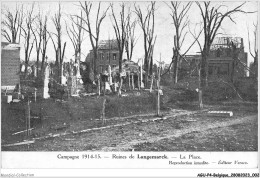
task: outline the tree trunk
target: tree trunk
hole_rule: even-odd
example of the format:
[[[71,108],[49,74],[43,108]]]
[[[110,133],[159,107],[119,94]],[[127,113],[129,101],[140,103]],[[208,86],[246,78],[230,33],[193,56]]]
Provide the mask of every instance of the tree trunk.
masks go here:
[[[150,94],[152,92],[153,84],[153,80],[154,78],[152,74],[151,81],[150,90]]]
[[[25,79],[27,77],[28,67],[28,54],[27,53],[28,49],[24,49],[26,50],[25,53]]]
[[[57,70],[57,74],[58,73],[57,77],[57,81],[61,84],[61,70],[60,59],[59,61],[60,57],[60,51],[58,48],[57,59],[56,60],[58,72]]]
[[[201,80],[201,68],[198,68],[198,77],[199,83],[198,81],[199,85],[198,90],[199,104],[199,108],[202,109],[203,107],[202,93]]]
[[[208,61],[209,49],[208,51],[207,49],[203,51],[202,54],[201,69],[201,82],[200,80],[201,84],[201,87],[204,88],[206,86],[208,86]]]
[[[202,89],[200,88],[198,92],[199,94],[199,108],[202,109],[203,109],[203,105],[202,96]]]
[[[148,76],[147,71],[145,75],[145,79],[144,83],[145,87],[148,87]]]
[[[40,52],[41,51],[37,50],[37,57],[36,66],[37,68],[36,69],[37,79],[39,75],[39,59],[40,61],[39,57],[40,58],[39,54],[40,56]]]
[[[134,74],[132,74],[132,89],[134,90],[135,89],[134,80]]]
[[[123,80],[121,76],[120,77],[119,81],[120,83],[119,85],[118,96],[121,96],[121,92]]]
[[[153,57],[151,57],[150,66],[149,65],[150,69],[149,68],[150,71],[150,75],[154,74],[153,73]]]
[[[101,76],[99,74],[98,81],[98,96],[100,96],[100,78]]]
[[[97,49],[93,49],[93,54],[94,56],[92,64],[92,67],[94,71],[94,76],[98,75],[97,74],[97,69],[96,64],[98,57],[98,53]]]
[[[122,71],[122,54],[124,53],[120,52],[118,53],[120,53],[119,56],[119,73],[123,72]]]
[[[102,127],[104,125],[106,121],[105,116],[105,111],[106,97],[103,101],[102,110],[102,116],[101,114],[102,122]]]
[[[46,54],[46,49],[43,49],[42,55],[42,59],[41,70],[41,75],[42,77],[44,73],[44,69]]]
[[[160,116],[160,77],[161,69],[160,71],[161,67],[162,66],[160,66],[158,74],[157,87],[158,85],[157,99],[157,116]]]
[[[130,84],[131,77],[131,73],[129,71],[128,76],[128,82],[129,90],[131,90],[131,82]]]
[[[234,60],[236,59],[233,59],[232,64],[231,62],[232,66],[231,74],[230,79],[231,77],[231,83],[234,83],[234,79],[235,65],[235,61]]]
[[[258,52],[256,52],[256,54],[254,58],[254,64],[253,65],[255,70],[253,70],[255,73],[255,75],[254,75],[257,80],[258,76]]]
[[[140,90],[140,79],[139,75],[141,74],[137,73],[138,79],[138,90]]]
[[[144,88],[143,79],[143,59],[141,59],[140,73],[140,87],[143,88]]]
[[[148,73],[149,75],[148,71],[149,73],[148,67],[148,63],[147,56],[148,56],[146,52],[145,51],[144,65],[143,66],[144,70],[146,73],[145,74],[144,85],[147,86],[148,84]]]
[[[66,43],[65,41],[63,48],[62,54],[60,59],[60,63],[63,64],[65,52],[66,47]]]
[[[174,65],[173,78],[174,82],[173,80],[174,84],[176,84],[178,80],[178,65],[179,57],[177,53],[176,55],[177,51],[175,49],[174,53],[175,53],[174,57],[175,55]]]

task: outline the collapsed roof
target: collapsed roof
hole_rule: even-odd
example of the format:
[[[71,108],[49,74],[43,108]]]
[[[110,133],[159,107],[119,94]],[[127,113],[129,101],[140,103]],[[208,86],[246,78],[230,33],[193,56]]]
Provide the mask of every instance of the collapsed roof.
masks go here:
[[[239,37],[216,37],[213,42],[211,46],[211,50],[215,50],[219,48],[230,48],[232,44],[236,46],[236,48],[240,48],[243,47],[243,38]]]
[[[99,43],[99,49],[118,49],[118,47],[117,40],[113,39],[114,40],[101,40]]]
[[[122,71],[127,73],[131,72],[129,73],[138,73],[140,71],[139,66],[138,64],[132,61],[126,61],[122,63]],[[118,66],[114,68],[113,68],[111,72],[114,73],[119,73],[119,66]],[[143,72],[144,73],[145,73],[144,69]]]

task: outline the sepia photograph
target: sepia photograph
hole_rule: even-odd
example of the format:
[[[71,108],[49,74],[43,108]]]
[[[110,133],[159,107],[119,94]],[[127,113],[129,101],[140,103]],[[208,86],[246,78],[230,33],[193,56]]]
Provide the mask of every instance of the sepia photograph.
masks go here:
[[[97,1],[1,1],[1,152],[149,152],[258,152],[258,37],[258,1],[189,1],[114,1]],[[59,160],[64,154],[58,154]]]

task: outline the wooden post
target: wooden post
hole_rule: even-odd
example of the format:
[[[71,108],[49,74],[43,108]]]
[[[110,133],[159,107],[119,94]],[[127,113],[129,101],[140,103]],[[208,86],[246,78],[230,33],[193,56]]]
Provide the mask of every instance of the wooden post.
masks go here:
[[[201,72],[200,68],[198,68],[199,82],[199,87],[198,91],[199,99],[199,108],[202,109],[203,107],[202,95],[201,80]]]
[[[130,76],[130,72],[129,70],[128,77],[129,89],[130,91],[131,89],[131,85],[130,78],[131,74]]]
[[[201,80],[201,72],[200,61],[196,61],[196,66],[198,73],[198,84],[199,82],[198,87],[198,94],[199,102],[198,100],[199,108],[202,109],[203,107],[202,93]]]
[[[140,81],[139,72],[137,73],[138,79],[138,90],[140,90]]]
[[[26,134],[28,137],[28,108],[29,107],[25,108],[25,115],[26,129]]]
[[[114,92],[117,92],[117,87],[115,79],[114,80]]]
[[[37,89],[35,87],[34,96],[34,100],[36,103],[37,93]]]
[[[141,86],[139,87],[144,88],[143,79],[143,72],[142,74],[143,70],[142,72],[143,68],[142,70],[143,66],[142,68],[143,63],[143,59],[141,57],[141,61],[140,72],[140,84]]]
[[[100,73],[98,76],[98,94],[100,97]]]
[[[122,84],[122,77],[120,75],[120,84],[118,94],[118,96],[121,96],[121,92]]]
[[[67,99],[71,98],[70,97],[70,93],[68,85],[67,87]],[[87,89],[88,91],[88,88]]]
[[[151,79],[150,92],[151,93],[152,92],[153,84],[153,75],[151,76],[152,78]]]
[[[160,55],[160,61],[159,66],[158,77],[157,84],[158,88],[157,97],[157,116],[160,116],[160,80],[161,66],[161,53]]]
[[[28,97],[27,109],[26,118],[26,124],[27,136],[31,135],[30,134],[30,126],[31,128],[30,123],[31,125],[30,120],[30,102]]]
[[[133,91],[135,89],[134,82],[134,74],[132,74],[132,85]]]
[[[29,127],[28,125],[29,135],[31,135],[31,122],[30,118],[31,120],[30,111],[30,100],[29,102],[29,108],[28,115],[28,119]]]
[[[157,95],[157,116],[160,116],[160,90],[159,92],[160,88],[160,83],[158,79],[157,81],[158,90]]]
[[[105,97],[106,87],[106,82],[104,80],[103,85],[103,94]]]
[[[101,114],[102,121],[102,125],[104,125],[106,121],[105,116],[105,109],[106,97],[103,101],[102,110],[102,116]]]
[[[18,89],[18,101],[20,99],[21,91],[21,87],[19,82]]]

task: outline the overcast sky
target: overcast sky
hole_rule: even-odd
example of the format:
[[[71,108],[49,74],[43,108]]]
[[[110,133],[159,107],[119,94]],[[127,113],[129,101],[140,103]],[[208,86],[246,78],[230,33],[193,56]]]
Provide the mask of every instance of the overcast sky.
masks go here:
[[[160,54],[163,61],[170,63],[172,56],[172,52],[174,33],[175,31],[169,8],[164,2],[158,1],[155,6],[156,7],[155,16],[155,34],[157,38],[154,50],[154,59],[159,60]],[[257,13],[249,14],[237,13],[232,16],[236,24],[230,21],[228,18],[223,21],[222,26],[219,32],[226,34],[223,36],[241,37],[244,39],[245,51],[248,52],[248,40],[247,27],[249,27],[250,35],[250,40],[253,41],[253,23],[257,22]],[[65,60],[67,61],[72,58],[73,58],[74,50],[71,42],[67,35],[65,25],[65,20],[69,25],[70,21],[67,15],[79,14],[80,12],[79,2],[72,1],[70,2],[61,2],[63,31],[62,41],[67,43],[65,54]],[[54,26],[51,20],[52,16],[58,9],[59,1],[52,2],[48,2],[35,2],[35,7],[34,14],[38,13],[39,9],[42,14],[47,14],[49,18],[48,27],[50,31],[55,32]],[[101,26],[100,40],[106,40],[115,38],[115,34],[112,26],[111,17],[111,10],[108,10],[108,13]],[[133,60],[136,61],[140,58],[144,58],[143,39],[143,35],[140,27],[138,24],[135,32],[138,39],[137,43],[134,49]],[[195,25],[201,21],[201,17],[199,9],[195,2],[194,2],[189,12],[188,13],[190,21],[190,27],[193,32]],[[23,4],[25,10],[31,8],[33,2],[17,2],[2,2],[1,7],[2,10],[7,8],[13,11],[17,5]],[[211,6],[223,4],[222,12],[229,10],[241,4],[243,2],[228,2],[214,1]],[[85,39],[82,46],[83,60],[91,48],[91,46],[87,32],[85,32]],[[258,4],[255,0],[247,3],[243,6],[243,10],[248,11],[257,11]],[[49,59],[55,60],[55,55],[51,39],[48,44],[47,55]],[[181,50],[184,52],[194,40],[192,36],[188,34]],[[196,43],[190,50],[188,54],[196,54],[199,50],[198,46]],[[144,10],[151,2],[137,2],[136,5],[138,5]],[[120,10],[119,5],[121,2],[114,2],[115,12],[118,14]],[[102,11],[109,6],[110,2],[102,2]],[[98,3],[94,2],[93,5],[93,15],[95,13]],[[134,2],[127,2],[127,6],[131,6],[131,9],[134,10]],[[36,58],[35,50],[34,48],[31,58],[31,60]],[[21,58],[24,59],[24,51],[22,48],[21,53]],[[200,41],[203,45],[203,35],[201,35]],[[252,61],[252,57],[248,55],[250,61]],[[23,46],[23,40],[20,45]],[[94,21],[95,17],[96,16],[92,16]],[[199,28],[197,25],[196,32]],[[2,41],[6,41],[3,38],[2,36]],[[135,17],[134,12],[132,17]]]

